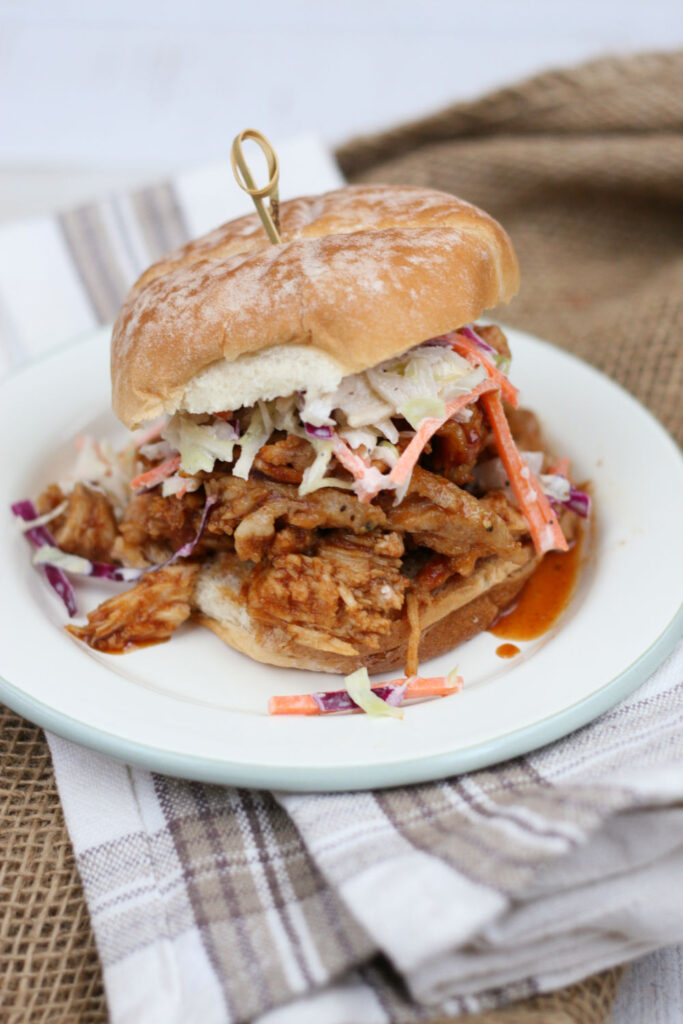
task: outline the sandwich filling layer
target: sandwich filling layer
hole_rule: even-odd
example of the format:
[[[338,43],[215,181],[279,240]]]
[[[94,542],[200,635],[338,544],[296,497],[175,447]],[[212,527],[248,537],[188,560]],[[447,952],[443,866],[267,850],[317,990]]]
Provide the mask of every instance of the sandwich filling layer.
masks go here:
[[[95,445],[82,451],[81,478],[71,490],[53,484],[38,500],[38,513],[50,515],[57,549],[87,562],[140,570],[137,585],[103,603],[74,634],[98,650],[116,652],[165,639],[194,612],[219,619],[226,590],[246,629],[274,631],[312,652],[352,656],[379,650],[403,619],[415,635],[430,606],[448,588],[497,558],[514,567],[526,564],[533,553],[533,531],[500,460],[486,396],[492,387],[480,365],[462,358],[446,339],[438,339],[322,391],[279,396],[244,407],[198,414],[187,411],[137,439],[137,447],[116,456]],[[520,481],[537,484],[537,476],[554,504],[571,501],[571,488],[564,474],[542,474],[549,467],[534,414],[507,407],[505,420],[524,455]],[[475,336],[502,375],[510,362],[507,341],[498,327],[479,327]],[[415,672],[417,649],[414,642],[407,669]]]

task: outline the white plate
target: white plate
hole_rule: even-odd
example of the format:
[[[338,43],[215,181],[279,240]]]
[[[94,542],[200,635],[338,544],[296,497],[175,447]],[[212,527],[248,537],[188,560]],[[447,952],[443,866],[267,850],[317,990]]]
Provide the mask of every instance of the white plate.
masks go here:
[[[0,656],[0,698],[26,717],[65,736],[124,760],[168,773],[212,781],[284,789],[315,790],[377,787],[431,779],[487,765],[540,746],[587,722],[638,686],[669,652],[683,631],[681,521],[683,506],[683,461],[670,438],[647,412],[615,384],[586,365],[547,344],[510,329],[514,379],[522,388],[524,403],[538,411],[554,450],[570,456],[576,478],[593,480],[596,512],[590,550],[575,597],[556,628],[538,641],[527,643],[515,661],[503,661],[494,654],[499,640],[487,633],[423,668],[430,676],[448,671],[457,659],[466,682],[463,694],[407,708],[403,721],[355,716],[320,718],[268,718],[266,711],[268,696],[332,688],[339,680],[329,676],[262,666],[227,648],[210,631],[184,626],[167,644],[120,656],[104,656],[78,645],[63,629],[67,614],[40,572],[31,567],[29,548],[9,514],[0,516],[1,616],[4,636]],[[108,409],[108,334],[100,332],[13,376],[0,387],[0,430],[3,480],[7,502],[37,494],[46,483],[62,476],[73,459],[73,438],[83,431],[115,439],[125,435]],[[112,586],[88,581],[77,585],[80,607],[87,611],[112,592]]]

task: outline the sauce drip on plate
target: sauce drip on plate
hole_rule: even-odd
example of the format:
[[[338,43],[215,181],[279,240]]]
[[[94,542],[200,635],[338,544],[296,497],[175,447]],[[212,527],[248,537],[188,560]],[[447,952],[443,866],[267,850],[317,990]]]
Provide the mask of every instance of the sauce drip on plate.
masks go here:
[[[509,643],[505,643],[496,647],[496,654],[502,658],[511,658],[520,653],[520,649],[515,644]]]
[[[579,533],[577,540],[567,552],[549,552],[523,588],[516,603],[502,614],[488,630],[499,638],[523,641],[535,639],[549,630],[569,603],[577,577],[581,558],[582,537]],[[502,649],[513,645],[503,644],[495,652],[502,657],[514,656]]]

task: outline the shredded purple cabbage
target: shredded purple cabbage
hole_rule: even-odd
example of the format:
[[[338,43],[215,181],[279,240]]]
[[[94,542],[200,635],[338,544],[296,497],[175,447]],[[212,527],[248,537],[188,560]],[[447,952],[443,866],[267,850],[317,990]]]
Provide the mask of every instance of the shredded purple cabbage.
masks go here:
[[[185,558],[190,556],[193,552],[202,535],[211,507],[216,503],[218,499],[216,495],[210,495],[206,498],[199,527],[193,539],[182,546],[164,563],[155,568],[162,568],[166,567],[179,558]]]
[[[345,689],[337,691],[322,691],[316,692],[311,695],[321,713],[331,713],[349,711],[360,708]],[[373,693],[390,705],[398,706],[404,698],[408,680],[401,684],[387,684],[372,688]]]
[[[331,440],[333,437],[333,431],[331,427],[326,425],[320,426],[315,426],[304,421],[303,425],[308,436],[323,440]]]
[[[120,567],[109,563],[97,562],[90,562],[90,571],[84,575],[96,578],[102,578],[117,582],[130,582],[136,580],[145,573],[149,569],[137,569]]]
[[[497,350],[490,345],[474,331],[472,327],[468,326],[459,327],[459,332],[477,344],[481,349],[487,353],[497,356],[498,354]]]
[[[45,565],[44,569],[47,580],[66,606],[69,616],[73,617],[78,614],[78,610],[75,592],[64,571],[52,565]],[[46,545],[57,546],[55,539],[51,533],[45,526],[41,525],[27,530],[26,535],[30,542],[38,548]],[[14,515],[25,521],[30,521],[38,517],[38,511],[31,500],[23,500],[12,504],[11,509]]]
[[[146,574],[167,567],[180,558],[189,557],[193,552],[204,530],[210,509],[218,501],[217,496],[211,495],[206,498],[199,527],[193,539],[185,544],[175,552],[162,564],[143,569],[125,568],[108,563],[83,560],[87,566],[80,575],[86,577],[106,579],[115,582],[131,582],[136,581]],[[64,571],[60,568],[46,563],[44,567],[48,580],[64,602],[71,616],[76,615],[77,611],[75,592]],[[55,538],[43,525],[26,531],[27,536],[37,548],[46,545],[58,547]],[[26,521],[37,517],[37,512],[32,502],[24,501],[12,504],[12,512]]]
[[[556,510],[560,507],[566,508],[584,518],[589,518],[591,510],[591,499],[589,495],[570,484],[570,493],[567,500],[561,502],[550,498],[551,503]]]
[[[403,701],[408,684],[410,680],[406,679],[402,684],[391,684],[391,686],[386,688],[390,689],[390,693],[384,698],[387,704],[394,706],[399,706]],[[379,691],[375,690],[373,692],[377,693]]]
[[[491,356],[496,367],[507,376],[509,374],[511,361],[510,358],[501,354],[476,333],[472,327],[465,326],[458,329],[460,333],[472,340],[481,350]]]
[[[590,496],[584,492],[571,486],[569,498],[562,503],[565,507],[574,512],[583,518],[588,518],[590,514],[591,504]]]
[[[56,567],[47,564],[44,568],[46,577],[49,583],[64,603],[70,617],[74,617],[78,615],[78,608],[74,589],[64,572]]]
[[[206,498],[198,530],[194,537],[179,548],[164,563],[144,569],[133,569],[118,567],[108,563],[96,562],[90,562],[91,569],[86,575],[93,577],[104,578],[118,582],[128,582],[139,579],[144,574],[168,567],[178,559],[189,557],[193,552],[203,533],[211,507],[218,501],[217,496],[211,495]]]

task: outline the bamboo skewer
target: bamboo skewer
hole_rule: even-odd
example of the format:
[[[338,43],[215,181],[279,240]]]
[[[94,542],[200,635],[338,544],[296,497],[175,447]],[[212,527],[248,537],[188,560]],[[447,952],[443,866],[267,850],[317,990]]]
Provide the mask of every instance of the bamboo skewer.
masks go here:
[[[234,175],[239,187],[250,195],[272,244],[281,244],[279,216],[279,163],[277,155],[271,143],[261,132],[253,129],[245,129],[237,135],[233,141],[231,151],[231,161]],[[242,144],[246,140],[253,140],[262,151],[267,161],[269,180],[265,186],[258,188],[244,156]],[[264,202],[265,198],[269,199],[269,209]]]

